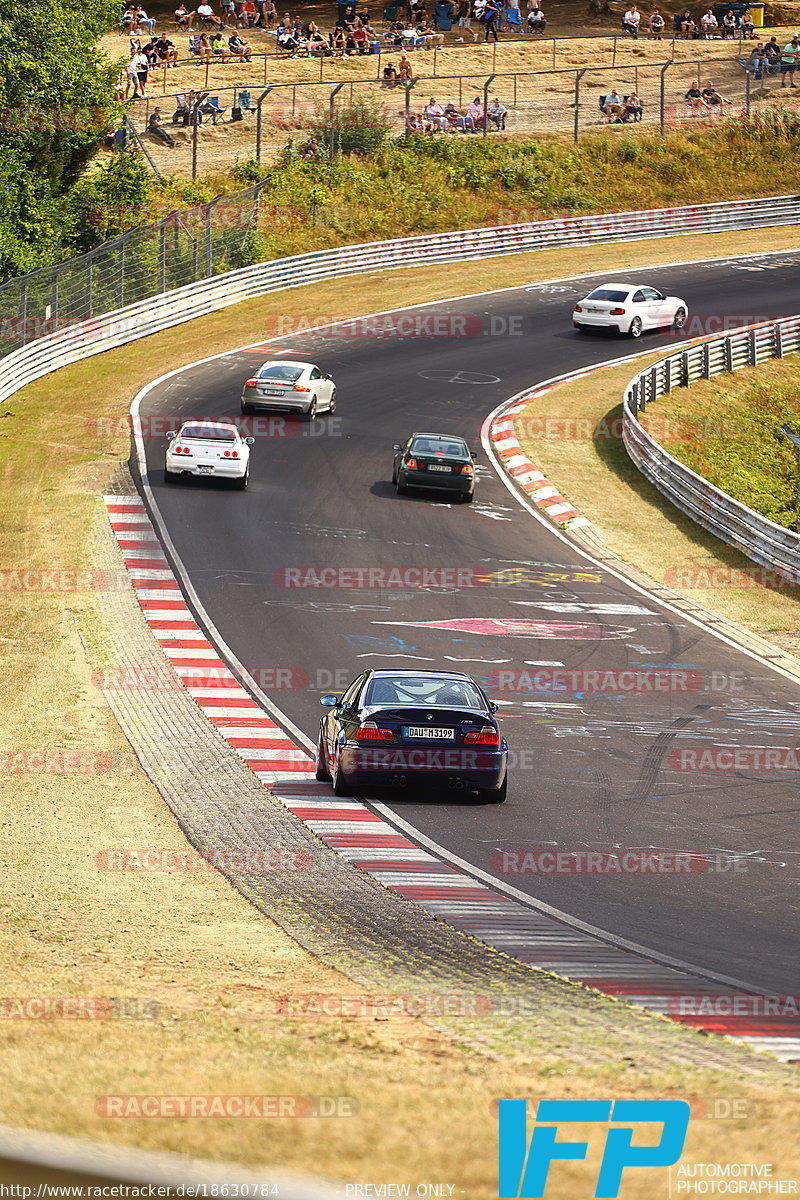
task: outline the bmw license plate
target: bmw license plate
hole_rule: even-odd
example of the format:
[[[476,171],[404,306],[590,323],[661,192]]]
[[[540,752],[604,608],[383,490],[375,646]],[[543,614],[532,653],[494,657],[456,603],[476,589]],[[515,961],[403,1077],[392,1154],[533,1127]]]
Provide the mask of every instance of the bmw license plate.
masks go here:
[[[213,473],[214,468],[213,465],[199,465],[198,470],[201,473],[207,474],[208,473]]]
[[[444,740],[453,740],[455,736],[455,728],[429,727],[407,727],[405,730],[405,736],[411,738],[420,738]]]
[[[428,469],[431,471],[446,472],[448,473],[451,472],[451,467],[446,465],[431,464]]]

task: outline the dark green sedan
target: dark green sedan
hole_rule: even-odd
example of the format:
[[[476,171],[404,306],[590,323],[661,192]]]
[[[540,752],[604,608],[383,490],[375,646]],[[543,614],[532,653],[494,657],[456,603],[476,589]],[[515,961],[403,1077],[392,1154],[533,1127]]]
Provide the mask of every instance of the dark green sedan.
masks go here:
[[[404,445],[396,444],[392,447],[395,452],[392,481],[396,485],[398,494],[404,494],[411,489],[419,489],[451,492],[466,503],[473,499],[475,478],[474,455],[463,438],[445,434],[417,432],[411,435]]]

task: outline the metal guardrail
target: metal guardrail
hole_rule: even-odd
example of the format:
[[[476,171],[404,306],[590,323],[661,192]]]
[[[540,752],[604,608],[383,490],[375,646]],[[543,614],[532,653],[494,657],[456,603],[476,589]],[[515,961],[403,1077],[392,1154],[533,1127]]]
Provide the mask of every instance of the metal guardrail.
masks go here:
[[[795,583],[800,582],[800,534],[776,524],[720,490],[668,453],[642,426],[637,415],[650,403],[679,387],[800,351],[800,315],[783,320],[749,327],[679,351],[637,374],[627,387],[623,404],[623,441],[628,454],[637,468],[657,489],[692,520],[757,563],[774,570]]]
[[[537,249],[705,233],[800,223],[800,196],[794,195],[670,209],[606,214],[452,232],[328,249],[259,264],[208,277],[42,335],[0,358],[0,403],[24,386],[58,368],[243,301],[276,291],[355,274],[494,257]],[[34,319],[34,291],[27,290],[28,315]],[[40,272],[13,282],[21,287]],[[47,288],[35,301],[41,306],[47,299]]]

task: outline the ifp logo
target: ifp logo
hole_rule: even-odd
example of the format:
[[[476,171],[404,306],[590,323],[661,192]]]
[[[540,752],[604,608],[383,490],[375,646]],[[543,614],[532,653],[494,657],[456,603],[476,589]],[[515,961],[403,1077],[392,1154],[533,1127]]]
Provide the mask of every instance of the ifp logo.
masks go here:
[[[690,1103],[681,1100],[649,1101],[539,1101],[535,1125],[529,1145],[526,1131],[527,1105],[524,1100],[500,1100],[499,1105],[499,1178],[498,1195],[501,1200],[535,1200],[544,1196],[551,1163],[560,1160],[580,1160],[586,1157],[588,1141],[556,1140],[560,1124],[567,1123],[612,1125],[605,1132],[605,1144],[594,1196],[597,1200],[612,1200],[618,1195],[624,1169],[628,1167],[667,1167],[677,1162],[683,1150],[690,1113]],[[656,1144],[634,1145],[633,1139],[637,1123],[658,1124],[663,1128]]]

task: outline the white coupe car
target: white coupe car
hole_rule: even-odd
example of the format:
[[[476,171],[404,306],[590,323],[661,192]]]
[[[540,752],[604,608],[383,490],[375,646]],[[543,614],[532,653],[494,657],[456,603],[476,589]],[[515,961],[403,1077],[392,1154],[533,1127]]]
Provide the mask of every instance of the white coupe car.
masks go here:
[[[245,382],[241,396],[241,407],[243,414],[258,410],[285,410],[301,412],[309,421],[322,411],[334,414],[336,407],[336,388],[330,375],[325,373],[316,365],[304,362],[278,360],[265,362],[255,374]]]
[[[169,444],[166,451],[165,478],[166,482],[174,482],[184,475],[206,476],[231,480],[237,488],[243,490],[247,487],[249,475],[250,446],[255,442],[252,437],[243,438],[234,424],[195,420],[184,423],[179,431],[168,431]]]
[[[615,328],[621,333],[626,333],[638,338],[644,330],[668,326],[682,329],[686,323],[688,307],[685,301],[675,296],[666,296],[654,287],[610,281],[598,287],[573,307],[573,327],[579,331],[591,328]]]

